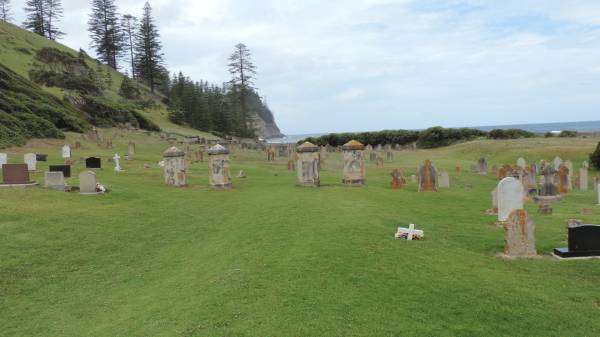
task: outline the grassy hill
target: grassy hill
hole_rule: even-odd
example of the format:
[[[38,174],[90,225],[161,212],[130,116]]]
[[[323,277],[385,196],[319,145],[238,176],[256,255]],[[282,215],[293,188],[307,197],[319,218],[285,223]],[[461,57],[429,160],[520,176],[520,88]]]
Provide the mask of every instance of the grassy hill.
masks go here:
[[[557,261],[548,256],[553,248],[566,246],[565,220],[578,217],[588,223],[600,223],[595,192],[573,191],[554,207],[553,215],[540,215],[531,201],[525,206],[535,221],[538,259],[508,260],[497,257],[504,245],[504,233],[484,211],[492,205],[490,193],[497,183],[497,178],[469,173],[468,168],[481,156],[487,156],[491,166],[514,162],[523,155],[529,163],[559,155],[574,162],[577,170],[600,139],[592,138],[476,141],[439,149],[396,152],[395,160],[380,168],[367,163],[368,188],[346,188],[340,185],[342,163],[340,154],[328,154],[323,167],[321,189],[295,187],[296,172],[286,171],[287,157],[266,163],[264,153],[242,151],[231,154],[233,176],[242,168],[249,178],[233,180],[232,191],[212,191],[207,186],[208,164],[192,164],[188,169],[189,187],[181,189],[164,187],[162,170],[156,166],[167,143],[138,131],[112,130],[115,149],[103,149],[84,141],[73,157],[100,155],[106,168],[97,172],[98,179],[112,191],[102,197],[86,197],[39,188],[0,190],[0,328],[4,336],[600,336],[600,261]],[[404,169],[407,176],[416,173],[416,166],[428,158],[451,175],[451,188],[435,193],[418,193],[416,184],[409,183],[403,190],[391,191],[389,172],[396,167]],[[8,150],[12,162],[21,162],[23,152],[49,153],[49,164],[60,162],[60,140],[44,140]],[[137,142],[137,155],[130,161],[121,162],[126,171],[116,174],[105,160],[116,152],[125,153],[129,139]],[[413,223],[426,232],[424,242],[397,241],[392,238],[397,226]],[[84,170],[82,162],[75,164],[69,184],[77,185],[77,173]],[[580,215],[581,208],[595,208],[595,215]],[[80,140],[77,134],[67,133],[67,141]],[[458,164],[464,169],[459,174],[454,170]],[[42,172],[33,175],[41,183]]]
[[[28,138],[63,137],[62,131],[83,131],[93,125],[108,127],[126,123],[149,129],[162,129],[168,132],[195,135],[207,135],[192,129],[176,125],[168,121],[166,108],[161,102],[162,96],[151,93],[145,85],[137,84],[141,94],[139,101],[144,101],[146,106],[140,108],[139,102],[131,102],[118,95],[124,75],[86,56],[82,58],[77,52],[65,46],[32,33],[9,23],[0,22],[0,85],[2,89],[0,96],[0,148],[22,144]],[[88,72],[101,73],[112,80],[97,95],[86,94],[64,87],[90,84],[83,81],[86,77],[80,76],[81,83],[73,82],[73,67],[76,75],[87,74]],[[56,82],[56,76],[49,81],[46,70],[56,65],[49,65],[39,54],[51,50],[53,59],[61,57],[60,70],[53,72],[71,81],[62,87],[57,85],[46,85],[50,82]],[[35,83],[30,79],[36,70],[46,71],[43,83]],[[65,63],[68,63],[69,73],[65,72]]]

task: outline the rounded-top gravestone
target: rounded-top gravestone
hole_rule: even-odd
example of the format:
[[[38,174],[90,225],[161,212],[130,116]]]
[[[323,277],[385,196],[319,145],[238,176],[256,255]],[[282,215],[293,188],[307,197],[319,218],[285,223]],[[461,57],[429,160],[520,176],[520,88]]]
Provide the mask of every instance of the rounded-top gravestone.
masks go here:
[[[231,188],[230,163],[229,155],[230,151],[226,148],[219,144],[217,144],[208,150],[209,162],[209,183],[211,187],[221,189]]]
[[[523,209],[524,189],[522,183],[517,179],[512,177],[508,177],[501,180],[498,185],[497,191],[498,213],[498,221],[503,223],[507,221],[511,212],[517,209]]]

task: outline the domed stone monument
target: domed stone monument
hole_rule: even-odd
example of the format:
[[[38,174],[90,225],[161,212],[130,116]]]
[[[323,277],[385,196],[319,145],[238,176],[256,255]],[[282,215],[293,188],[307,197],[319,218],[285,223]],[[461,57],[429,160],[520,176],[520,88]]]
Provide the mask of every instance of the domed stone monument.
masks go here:
[[[319,166],[319,147],[309,142],[306,142],[296,148],[297,154],[297,163],[296,167],[297,175],[297,182],[299,186],[314,187],[320,187]]]
[[[219,144],[217,144],[208,150],[209,160],[209,183],[212,188],[223,189],[228,189],[232,187],[230,172],[230,161],[229,156],[230,150]]]
[[[186,186],[186,172],[185,153],[177,148],[173,146],[168,149],[163,153],[164,161],[164,174],[165,184],[170,186],[181,187]]]
[[[364,152],[365,146],[361,143],[355,140],[352,140],[342,146],[344,163],[343,176],[343,184],[350,186],[366,186],[364,158]]]

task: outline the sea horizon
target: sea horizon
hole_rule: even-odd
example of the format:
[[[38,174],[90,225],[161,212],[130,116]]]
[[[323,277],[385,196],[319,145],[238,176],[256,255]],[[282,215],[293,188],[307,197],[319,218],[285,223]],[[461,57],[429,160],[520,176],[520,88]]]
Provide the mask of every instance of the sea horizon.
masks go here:
[[[478,129],[484,131],[490,131],[494,129],[521,129],[538,134],[550,132],[570,131],[574,131],[582,133],[591,133],[600,132],[600,121],[576,121],[574,122],[563,122],[541,123],[517,124],[478,126],[454,127],[448,127],[453,129],[460,128],[465,128]],[[351,133],[374,132],[379,132],[377,131],[351,131],[349,132],[333,132],[319,133],[297,134],[291,134],[284,137],[274,138],[268,139],[267,142],[272,144],[283,143],[294,143],[310,137],[318,137],[333,133]],[[405,129],[418,131],[426,129]],[[383,129],[378,131],[389,130],[396,130],[394,129]]]

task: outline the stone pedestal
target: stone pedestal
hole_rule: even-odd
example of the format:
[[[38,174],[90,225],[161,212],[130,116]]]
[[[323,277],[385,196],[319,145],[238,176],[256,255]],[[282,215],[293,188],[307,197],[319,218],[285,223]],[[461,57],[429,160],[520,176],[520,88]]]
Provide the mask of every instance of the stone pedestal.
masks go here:
[[[218,144],[208,150],[209,161],[209,184],[212,188],[223,189],[228,189],[232,187],[230,172],[230,162],[229,155],[230,151],[226,148]]]
[[[185,153],[177,148],[175,147],[171,147],[163,153],[164,161],[164,174],[165,184],[171,186],[179,187],[186,186],[186,172]]]
[[[297,148],[297,163],[296,167],[297,175],[297,183],[299,186],[314,187],[320,187],[319,162],[320,164],[319,147],[309,142],[305,142]]]
[[[354,139],[342,146],[344,163],[343,176],[342,184],[349,186],[366,186],[364,157],[364,145]]]

